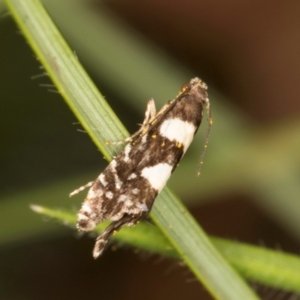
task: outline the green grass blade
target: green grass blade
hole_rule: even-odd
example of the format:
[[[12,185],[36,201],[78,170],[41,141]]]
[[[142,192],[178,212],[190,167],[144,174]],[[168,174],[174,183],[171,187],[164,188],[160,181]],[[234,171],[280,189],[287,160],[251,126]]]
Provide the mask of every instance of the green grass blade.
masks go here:
[[[209,237],[210,240],[218,250],[236,270],[246,278],[272,287],[300,293],[300,260],[299,256],[277,251],[266,249],[262,247],[254,246],[243,243],[235,242],[213,237]],[[155,253],[172,258],[180,259],[182,258],[158,228],[145,223],[140,223],[132,228],[125,227],[119,232],[113,236],[113,239],[119,242],[129,244],[140,249]],[[31,205],[31,208],[38,213],[48,217],[54,218],[62,222],[75,227],[76,221],[76,216],[71,212],[67,210],[59,210],[35,205]],[[99,233],[107,226],[107,222],[98,225],[95,231]]]

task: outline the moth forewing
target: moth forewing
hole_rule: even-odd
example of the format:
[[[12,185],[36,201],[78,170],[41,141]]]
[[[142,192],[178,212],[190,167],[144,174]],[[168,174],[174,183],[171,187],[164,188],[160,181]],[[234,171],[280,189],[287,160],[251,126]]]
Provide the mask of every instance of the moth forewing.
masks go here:
[[[78,214],[77,229],[84,231],[93,230],[97,224],[106,220],[112,220],[111,224],[97,238],[93,253],[94,259],[100,255],[112,234],[124,226],[133,226],[141,219],[148,215],[158,194],[163,188],[189,146],[201,122],[205,105],[209,107],[206,84],[198,78],[194,78],[188,83],[184,85],[175,99],[170,101],[157,113],[153,98],[148,101],[145,117],[141,128],[129,138],[123,140],[129,143],[125,147],[111,162],[92,184],[85,185],[91,187],[85,200]],[[85,186],[71,193],[72,195],[82,190]],[[208,137],[204,145],[207,146]],[[211,119],[209,111],[209,121]]]

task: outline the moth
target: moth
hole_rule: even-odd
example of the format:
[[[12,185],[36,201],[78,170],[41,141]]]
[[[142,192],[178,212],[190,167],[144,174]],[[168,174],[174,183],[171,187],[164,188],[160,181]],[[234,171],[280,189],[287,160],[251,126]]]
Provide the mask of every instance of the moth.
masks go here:
[[[92,231],[97,224],[106,220],[111,220],[110,225],[97,237],[92,256],[96,259],[103,251],[112,234],[125,226],[133,226],[140,220],[148,215],[157,196],[161,192],[170,176],[177,166],[180,160],[188,148],[196,133],[202,120],[204,108],[206,107],[208,114],[208,129],[204,148],[199,161],[198,172],[208,141],[208,135],[212,122],[206,84],[198,78],[194,78],[182,87],[175,99],[171,100],[157,113],[153,98],[149,100],[147,106],[143,123],[138,131],[130,137],[121,142],[127,143],[124,149],[109,164],[96,180],[72,192],[70,196],[76,194],[87,187],[91,187],[78,213],[77,229],[81,231]]]

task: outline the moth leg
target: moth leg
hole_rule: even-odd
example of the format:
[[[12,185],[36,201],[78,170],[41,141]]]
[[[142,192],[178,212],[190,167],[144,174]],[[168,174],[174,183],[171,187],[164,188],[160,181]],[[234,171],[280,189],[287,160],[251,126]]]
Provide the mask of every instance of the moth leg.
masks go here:
[[[170,100],[156,113],[155,113],[149,122],[148,126],[155,124],[159,118],[163,116],[167,111],[171,109],[176,102],[174,100]]]
[[[86,184],[87,185],[82,186],[79,188],[70,193],[69,196],[70,197],[75,196],[73,195],[77,194],[85,189],[89,187],[91,187],[94,182],[95,181],[92,181]]]
[[[142,134],[142,135],[146,133],[149,127],[150,121],[155,118],[156,114],[156,110],[155,103],[153,98],[152,98],[148,101],[145,113],[145,117],[143,123],[138,131],[131,135],[131,136],[120,141],[114,142],[110,142],[108,141],[106,142],[107,144],[118,145],[130,142],[135,138],[140,135]]]
[[[113,234],[119,230],[124,226],[132,226],[140,220],[143,215],[133,215],[125,214],[120,220],[112,222],[104,231],[102,234],[97,237],[95,245],[93,251],[93,255],[94,259],[95,259],[101,255],[107,243],[112,235]]]
[[[153,98],[152,98],[148,101],[145,113],[145,117],[143,123],[141,127],[141,130],[144,127],[149,125],[151,119],[152,120],[156,115],[156,110],[155,103]]]

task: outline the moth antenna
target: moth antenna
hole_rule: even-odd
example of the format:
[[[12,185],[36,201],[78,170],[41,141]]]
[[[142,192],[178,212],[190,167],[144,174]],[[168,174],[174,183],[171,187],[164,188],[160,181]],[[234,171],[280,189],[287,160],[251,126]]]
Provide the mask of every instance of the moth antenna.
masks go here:
[[[207,147],[208,147],[209,137],[211,129],[213,122],[211,114],[211,109],[209,100],[207,97],[206,104],[207,119],[208,125],[205,138],[204,144],[198,163],[197,172],[197,176],[201,175],[200,174],[200,170],[203,163],[203,161]]]

